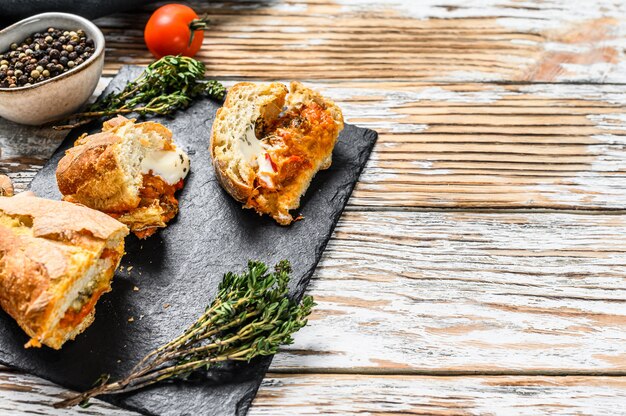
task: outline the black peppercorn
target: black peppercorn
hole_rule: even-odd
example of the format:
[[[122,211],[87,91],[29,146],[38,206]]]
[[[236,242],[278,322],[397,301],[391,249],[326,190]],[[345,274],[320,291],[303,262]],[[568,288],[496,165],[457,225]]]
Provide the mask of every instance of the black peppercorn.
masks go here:
[[[37,83],[68,71],[81,64],[93,54],[95,45],[93,40],[87,38],[84,31],[80,29],[74,30],[61,30],[51,27],[45,31],[32,34],[21,42],[14,42],[7,51],[0,52],[0,88],[13,88],[17,86],[25,86]]]

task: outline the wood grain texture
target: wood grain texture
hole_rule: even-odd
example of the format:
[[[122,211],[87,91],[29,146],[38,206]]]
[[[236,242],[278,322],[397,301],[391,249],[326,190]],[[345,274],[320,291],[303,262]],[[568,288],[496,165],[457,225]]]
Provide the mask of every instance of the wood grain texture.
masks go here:
[[[462,0],[394,0],[382,2],[373,0],[318,0],[274,1],[259,1],[189,2],[199,14],[207,13],[211,23],[199,55],[208,65],[210,74],[217,76],[256,79],[294,78],[301,79],[348,79],[363,78],[456,81],[550,81],[623,82],[626,74],[623,57],[626,44],[626,11],[621,0],[573,1],[547,0],[538,4],[534,1],[488,0],[469,2]],[[106,74],[113,74],[125,63],[149,63],[152,58],[143,45],[143,27],[155,5],[150,5],[142,12],[97,19],[107,38]]]
[[[190,4],[212,21],[200,55],[210,74],[231,85],[235,80],[303,80],[338,101],[349,122],[378,130],[379,142],[309,289],[319,304],[308,326],[296,336],[296,343],[278,354],[250,414],[575,414],[612,415],[620,413],[626,398],[626,355],[626,184],[626,92],[626,8],[621,0],[568,1],[558,0],[445,0],[321,0],[196,2]],[[63,390],[38,378],[0,368],[0,414],[130,414],[99,402],[87,411],[55,412],[49,406]],[[10,136],[0,134],[0,173],[9,173],[19,190],[24,189],[64,136],[45,129],[19,128]],[[122,64],[147,64],[153,60],[143,45],[142,28],[155,4],[142,11],[97,19],[107,38],[105,75],[112,76]]]
[[[583,84],[572,85],[552,84],[497,85],[475,84],[440,84],[400,81],[348,81],[340,83],[316,82],[309,84],[335,100],[343,108],[347,122],[376,129],[381,135],[350,202],[352,207],[449,208],[529,208],[626,210],[626,110],[626,94],[620,86]],[[23,189],[45,162],[65,134],[49,130],[20,127],[9,137],[0,136],[0,170],[12,175],[18,189]],[[10,131],[5,125],[0,131]]]
[[[441,212],[345,212],[314,276],[309,291],[318,304],[308,325],[299,332],[294,343],[274,358],[273,371],[342,371],[428,373],[467,372],[494,373],[551,372],[570,373],[575,371],[618,373],[626,371],[626,269],[626,216],[565,214]]]
[[[410,376],[373,376],[326,374],[284,374],[268,373],[248,414],[252,416],[263,415],[281,416],[298,414],[303,415],[391,414],[468,415],[493,414],[494,410],[501,414],[532,415],[615,415],[626,396],[626,379],[617,377],[571,377],[488,376],[454,377]],[[29,375],[15,374],[4,368],[0,368],[0,413],[4,416],[36,415],[63,416],[85,415],[94,416],[132,416],[136,413],[119,409],[95,399],[88,409],[57,410],[50,407],[65,391],[50,383]]]
[[[15,371],[0,365],[0,415],[5,416],[42,415],[85,416],[130,416],[139,414],[120,409],[100,400],[91,400],[91,406],[85,409],[80,408],[66,409],[55,409],[51,406],[68,393],[67,389],[59,387],[55,384],[35,376]]]
[[[622,378],[596,377],[432,377],[333,375],[283,375],[270,373],[263,383],[249,413],[250,416],[273,415],[340,415],[355,414],[378,415],[491,415],[495,414],[512,415],[620,415],[626,395],[626,381]]]

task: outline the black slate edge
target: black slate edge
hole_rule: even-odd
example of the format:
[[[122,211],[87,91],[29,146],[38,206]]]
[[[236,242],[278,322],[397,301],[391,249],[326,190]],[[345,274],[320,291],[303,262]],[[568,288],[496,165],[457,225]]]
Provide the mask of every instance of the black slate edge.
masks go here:
[[[234,209],[239,205],[227,196],[207,171],[197,171],[198,165],[192,163],[192,172],[186,181],[205,180],[200,185],[209,189],[212,200],[206,205],[217,204],[221,211],[234,213],[235,217],[226,217],[230,222],[235,221],[237,227],[251,226],[261,233],[268,232],[267,240],[274,236],[282,237],[284,235],[309,247],[314,239],[318,242],[314,249],[313,258],[290,247],[281,247],[281,251],[291,252],[294,262],[308,262],[307,270],[293,273],[301,277],[290,284],[290,294],[297,300],[301,299],[315,269],[371,152],[377,138],[376,131],[363,129],[347,124],[342,135],[355,140],[353,147],[344,142],[337,147],[342,146],[349,159],[338,160],[328,171],[320,172],[313,181],[310,191],[303,197],[302,208],[305,212],[308,199],[312,210],[316,203],[322,210],[327,209],[331,211],[325,214],[327,219],[319,218],[321,229],[315,227],[315,212],[308,221],[305,214],[303,224],[295,223],[287,233],[279,230],[289,230],[275,225],[272,221],[266,218],[255,217],[247,210]],[[206,380],[200,383],[180,382],[176,383],[163,383],[141,391],[122,395],[104,396],[101,399],[126,409],[150,415],[195,414],[202,409],[202,413],[219,415],[226,414],[245,415],[272,361],[272,357],[263,357],[254,360],[249,365],[243,364],[216,371],[217,375],[208,373]],[[117,318],[124,313],[119,307],[134,306],[141,297],[129,300],[123,298],[129,296],[125,291],[133,284],[133,278],[115,275],[113,293],[99,302],[100,321],[97,314],[96,322],[91,327],[90,340],[81,339],[67,345],[61,352],[22,350],[18,343],[27,338],[12,319],[0,310],[0,363],[29,372],[76,390],[83,390],[89,386],[86,382],[78,380],[76,375],[62,374],[58,368],[61,362],[77,350],[77,359],[86,361],[80,354],[90,354],[91,350],[80,347],[91,342],[93,347],[94,338],[98,340],[98,331],[119,330],[118,326],[111,328],[109,323],[104,322],[102,314],[113,313],[113,318]],[[31,187],[38,195],[56,199],[60,197],[55,180],[55,168],[65,149],[71,146],[75,140],[82,132],[99,130],[101,123],[97,121],[72,131],[32,182]],[[144,257],[160,260],[168,259],[174,264],[182,262],[175,258],[167,258],[167,253],[132,253],[133,248],[137,250],[138,241],[131,236],[127,240],[127,254],[122,263],[129,260],[133,266],[146,266]],[[105,94],[124,84],[126,79],[134,79],[142,68],[133,66],[124,66],[105,90]],[[150,349],[160,340],[149,337],[152,334],[149,327],[147,333],[134,334],[134,344],[130,346],[130,352],[123,350],[132,356],[135,348],[135,354],[146,349],[147,345],[138,345],[147,338]],[[214,111],[208,115],[192,107],[179,115],[179,125],[191,117],[207,118],[203,124],[209,123],[214,116]],[[150,280],[139,280],[142,284],[155,285],[160,283],[159,278],[168,271],[160,269],[147,270]],[[150,242],[151,246],[158,248],[157,242],[167,245],[173,243],[164,237],[160,241],[158,233]],[[186,135],[199,132],[192,126],[177,126]],[[201,148],[199,154],[189,155],[197,161],[206,162],[204,152]],[[336,193],[327,200],[323,199],[315,192],[327,193],[333,190]],[[190,211],[197,208],[182,195],[181,204],[188,203]],[[167,322],[172,318],[154,317],[157,323]],[[173,118],[161,118],[166,123],[170,122],[172,127],[177,124]],[[339,177],[332,174],[334,169],[346,183],[335,183]],[[202,228],[202,224],[187,224],[193,233],[194,228]],[[182,413],[180,406],[187,405],[192,413]],[[173,225],[161,233],[167,235],[170,231],[176,236]],[[211,407],[207,408],[203,399],[210,398]],[[124,372],[124,369],[108,367],[110,371]],[[305,231],[314,234],[305,234],[306,240],[298,240]],[[232,270],[237,270],[245,265],[232,265]],[[257,248],[260,243],[255,240],[250,247]],[[119,353],[120,346],[114,343],[113,347],[118,348],[112,353]],[[200,166],[200,169],[212,169],[209,162],[207,166]],[[271,240],[260,245],[273,246]],[[244,237],[242,241],[246,244],[251,237]],[[204,103],[216,109],[215,103]],[[139,259],[145,262],[137,264],[132,262]],[[185,216],[183,206],[179,218]],[[119,333],[118,338],[124,338],[125,333]],[[234,258],[242,250],[235,250]],[[219,282],[218,277],[214,276],[210,278]],[[350,152],[356,153],[357,148],[359,153],[350,156]],[[283,256],[272,253],[272,257]],[[304,261],[297,257],[304,255]],[[212,199],[224,198],[217,202]],[[183,192],[192,193],[186,188]],[[192,285],[198,283],[180,283]],[[194,307],[190,308],[184,308],[184,312]],[[9,322],[3,326],[2,321]],[[179,315],[173,319],[181,319]]]

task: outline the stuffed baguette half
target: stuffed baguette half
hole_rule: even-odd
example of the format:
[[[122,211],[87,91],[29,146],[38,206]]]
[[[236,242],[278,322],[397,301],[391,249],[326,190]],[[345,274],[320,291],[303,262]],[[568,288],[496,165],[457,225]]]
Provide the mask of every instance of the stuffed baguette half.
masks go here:
[[[58,186],[66,201],[79,203],[106,213],[125,224],[140,238],[146,238],[167,224],[178,212],[178,201],[174,194],[183,187],[185,178],[189,171],[189,159],[186,153],[174,144],[171,131],[159,123],[152,122],[136,123],[132,120],[120,116],[104,123],[102,133],[83,136],[76,141],[75,146],[69,149],[59,163],[56,172]]]
[[[94,321],[95,305],[101,295],[110,290],[110,282],[124,252],[124,238],[128,233],[127,226],[100,212],[72,203],[19,195],[14,197],[0,197],[0,305],[31,338],[25,347],[46,345],[54,349],[60,349],[65,342],[73,339]]]
[[[259,214],[267,214],[283,225],[289,225],[294,219],[289,211],[298,208],[301,196],[305,193],[312,179],[319,170],[330,167],[332,160],[332,152],[339,134],[343,128],[343,118],[341,110],[330,100],[297,82],[292,82],[288,91],[286,86],[280,83],[263,84],[239,83],[230,88],[223,107],[218,111],[213,125],[210,148],[216,174],[224,189],[247,208],[255,209]]]

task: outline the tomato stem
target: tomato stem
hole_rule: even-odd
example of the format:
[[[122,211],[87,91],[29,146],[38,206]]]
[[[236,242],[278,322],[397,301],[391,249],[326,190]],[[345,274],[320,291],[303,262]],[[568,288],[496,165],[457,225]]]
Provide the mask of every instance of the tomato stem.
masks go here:
[[[207,18],[208,17],[207,13],[200,18],[192,20],[189,24],[190,33],[190,37],[188,47],[189,45],[190,47],[193,42],[195,31],[200,30],[207,30],[209,21]]]

